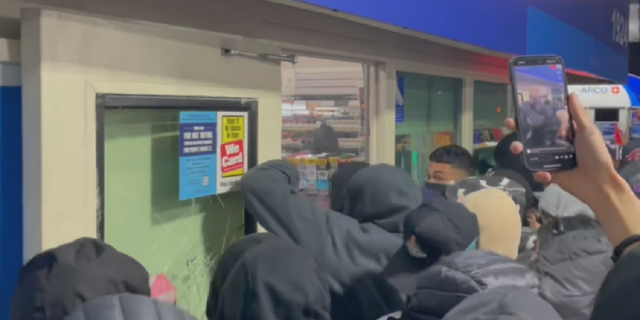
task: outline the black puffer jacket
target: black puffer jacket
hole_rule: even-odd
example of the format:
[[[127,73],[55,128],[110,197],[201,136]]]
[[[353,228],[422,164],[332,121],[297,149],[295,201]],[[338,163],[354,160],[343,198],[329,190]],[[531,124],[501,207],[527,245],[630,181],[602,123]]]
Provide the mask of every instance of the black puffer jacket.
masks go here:
[[[443,320],[562,320],[555,310],[546,302],[529,290],[511,287],[502,287],[475,294],[461,303],[450,312],[446,316]]]
[[[549,236],[545,233],[557,233],[557,231],[546,232],[547,226],[543,226],[539,233],[540,251],[537,258],[531,265],[532,269],[537,272],[540,278],[540,296],[551,304],[558,312],[564,320],[588,320],[592,310],[597,292],[613,264],[611,259],[612,249],[610,244],[599,225],[594,220],[590,229],[572,230],[566,220],[589,219],[589,217],[579,217],[563,218],[559,221],[565,221],[565,231],[562,235]]]
[[[539,284],[536,274],[525,266],[521,265],[510,259],[491,252],[475,250],[455,253],[444,258],[418,276],[415,293],[408,297],[406,306],[402,313],[402,320],[440,320],[450,311],[462,301],[473,294],[495,288],[507,286],[527,289],[536,294]]]

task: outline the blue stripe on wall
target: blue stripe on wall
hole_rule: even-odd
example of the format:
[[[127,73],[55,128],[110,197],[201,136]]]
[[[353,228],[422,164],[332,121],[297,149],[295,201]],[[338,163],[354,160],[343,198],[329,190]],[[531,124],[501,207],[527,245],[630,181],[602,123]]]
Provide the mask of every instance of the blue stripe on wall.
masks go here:
[[[11,296],[17,281],[19,271],[22,265],[23,244],[22,197],[22,128],[21,105],[22,91],[21,87],[12,87],[0,86],[0,319],[10,319],[10,306]]]
[[[311,4],[385,23],[465,43],[513,54],[524,53],[526,46],[526,40],[521,36],[526,27],[527,4],[523,1],[501,0],[466,1],[460,0],[439,0],[435,1],[411,0],[297,0]]]
[[[527,54],[556,54],[562,56],[568,68],[580,70],[586,70],[592,73],[623,83],[627,83],[627,72],[628,64],[627,57],[606,46],[592,37],[536,9],[529,8],[528,13],[527,40]]]

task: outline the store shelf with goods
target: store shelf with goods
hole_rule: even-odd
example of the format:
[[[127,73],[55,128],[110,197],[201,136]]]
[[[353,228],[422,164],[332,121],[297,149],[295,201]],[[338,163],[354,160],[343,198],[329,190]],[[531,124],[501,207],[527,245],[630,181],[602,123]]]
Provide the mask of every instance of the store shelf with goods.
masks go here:
[[[503,137],[509,133],[507,129],[503,127],[495,127],[493,128],[484,128],[474,129],[473,146],[474,149],[485,148],[494,148]]]

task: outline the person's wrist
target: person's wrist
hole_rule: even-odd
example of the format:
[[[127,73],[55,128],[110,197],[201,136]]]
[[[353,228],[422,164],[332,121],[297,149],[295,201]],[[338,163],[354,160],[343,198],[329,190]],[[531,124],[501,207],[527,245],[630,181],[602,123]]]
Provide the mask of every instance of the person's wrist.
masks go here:
[[[624,180],[613,168],[604,174],[600,175],[600,181],[594,183],[595,192],[587,203],[592,209],[602,226],[608,238],[614,247],[632,235],[640,234],[640,217],[637,212],[640,212],[640,202]]]

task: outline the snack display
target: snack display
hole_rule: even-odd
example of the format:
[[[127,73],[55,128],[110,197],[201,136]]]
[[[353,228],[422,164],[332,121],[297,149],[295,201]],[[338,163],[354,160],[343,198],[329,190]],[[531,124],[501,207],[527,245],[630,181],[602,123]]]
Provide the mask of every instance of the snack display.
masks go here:
[[[303,155],[285,158],[285,160],[296,165],[300,176],[300,185],[299,183],[300,191],[316,201],[319,207],[326,209],[330,208],[331,177],[336,170],[342,165],[350,162],[365,161],[363,158],[357,157],[353,154],[344,154],[336,156],[331,156],[327,154],[322,154],[318,155]]]

